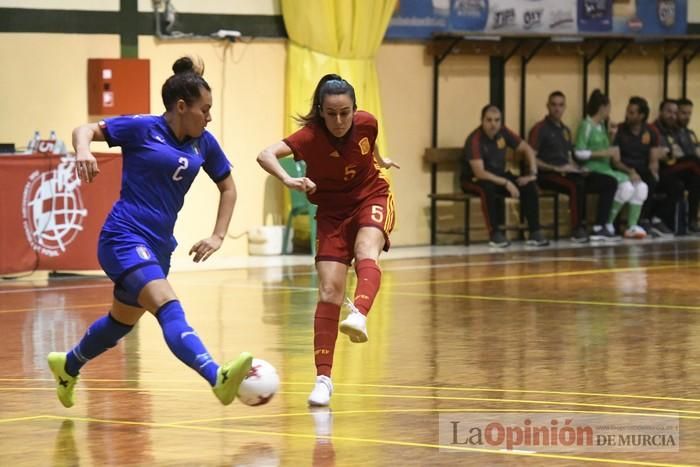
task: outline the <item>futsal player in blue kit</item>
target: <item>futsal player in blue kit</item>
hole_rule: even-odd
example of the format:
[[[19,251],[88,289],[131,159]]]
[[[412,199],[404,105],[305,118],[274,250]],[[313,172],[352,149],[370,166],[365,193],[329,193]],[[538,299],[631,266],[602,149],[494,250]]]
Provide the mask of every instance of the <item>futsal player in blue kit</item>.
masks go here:
[[[73,131],[73,144],[76,152],[78,177],[84,182],[92,182],[99,172],[96,160],[89,150],[90,141],[105,141],[111,146],[121,146],[123,154],[123,169],[121,193],[106,220],[99,238],[97,259],[114,284],[114,299],[109,313],[94,322],[77,345],[68,352],[53,352],[48,355],[48,364],[56,380],[58,398],[66,408],[74,405],[74,388],[83,365],[115,345],[130,331],[146,310],[154,314],[160,325],[166,342],[172,353],[206,379],[223,405],[233,402],[241,382],[252,366],[252,354],[244,352],[237,358],[221,366],[214,361],[196,333],[187,323],[183,309],[167,279],[171,255],[177,244],[173,234],[174,225],[185,196],[201,167],[216,184],[220,193],[217,217],[212,235],[196,243],[189,252],[195,262],[204,261],[221,246],[229,225],[236,199],[236,191],[230,164],[216,140],[205,128],[211,117],[209,112],[212,104],[211,89],[202,76],[203,67],[195,65],[189,57],[182,57],[173,64],[173,73],[162,86],[162,97],[166,111],[162,116],[140,115],[110,118],[99,123],[82,125]]]

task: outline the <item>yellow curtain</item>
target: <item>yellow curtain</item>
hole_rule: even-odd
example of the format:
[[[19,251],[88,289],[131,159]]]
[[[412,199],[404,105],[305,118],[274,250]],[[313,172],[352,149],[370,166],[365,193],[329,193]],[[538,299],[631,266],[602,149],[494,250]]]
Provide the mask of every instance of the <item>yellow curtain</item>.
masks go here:
[[[374,57],[381,43],[398,0],[281,0],[281,6],[285,24],[289,37],[286,71],[285,133],[289,134],[299,128],[293,117],[300,114],[304,115],[310,110],[313,91],[320,78],[326,73],[337,73],[353,85],[356,92],[358,108],[372,113],[379,121],[378,146],[381,154],[390,157],[387,153],[382,125],[382,116],[378,82]]]

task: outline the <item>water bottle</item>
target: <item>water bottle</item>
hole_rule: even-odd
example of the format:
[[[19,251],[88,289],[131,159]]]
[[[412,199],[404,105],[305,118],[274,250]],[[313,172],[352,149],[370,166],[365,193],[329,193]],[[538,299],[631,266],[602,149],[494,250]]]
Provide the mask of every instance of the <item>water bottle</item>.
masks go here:
[[[27,153],[33,153],[37,149],[39,141],[40,141],[40,134],[38,130],[36,130],[31,140],[28,142],[27,147]]]

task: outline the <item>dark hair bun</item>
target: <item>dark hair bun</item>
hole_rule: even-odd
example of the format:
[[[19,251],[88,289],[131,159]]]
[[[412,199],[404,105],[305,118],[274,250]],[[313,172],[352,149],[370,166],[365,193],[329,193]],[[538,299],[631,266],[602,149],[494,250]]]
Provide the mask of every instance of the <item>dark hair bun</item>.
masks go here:
[[[204,65],[202,59],[197,57],[193,61],[193,58],[188,56],[184,56],[175,61],[172,67],[174,74],[187,73],[191,72],[196,74],[202,76],[204,71]]]

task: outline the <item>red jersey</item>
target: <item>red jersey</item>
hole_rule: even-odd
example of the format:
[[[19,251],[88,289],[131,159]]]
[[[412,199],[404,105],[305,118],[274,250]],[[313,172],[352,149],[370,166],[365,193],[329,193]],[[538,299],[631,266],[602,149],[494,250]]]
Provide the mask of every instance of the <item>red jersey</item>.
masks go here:
[[[353,118],[353,124],[347,135],[341,139],[335,137],[326,128],[324,124],[310,123],[283,140],[292,150],[295,160],[304,160],[306,164],[306,176],[317,185],[317,190],[308,196],[310,201],[319,206],[320,210],[352,207],[369,197],[389,193],[389,186],[374,158],[375,143],[378,132],[377,120],[369,112],[357,111]]]

